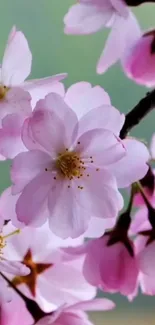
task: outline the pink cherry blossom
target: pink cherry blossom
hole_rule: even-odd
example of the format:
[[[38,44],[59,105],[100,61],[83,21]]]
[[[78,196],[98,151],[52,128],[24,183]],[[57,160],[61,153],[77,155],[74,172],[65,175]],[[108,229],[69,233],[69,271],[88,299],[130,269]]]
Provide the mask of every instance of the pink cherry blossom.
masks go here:
[[[134,254],[134,247],[132,242],[128,239],[129,244],[133,250],[133,254],[129,251],[123,242],[119,241],[114,244],[109,246],[108,243],[110,234],[106,234],[98,239],[93,240],[87,243],[80,247],[75,248],[65,249],[66,253],[73,255],[76,259],[79,255],[85,256],[85,260],[83,270],[84,275],[88,282],[97,287],[103,290],[110,293],[119,292],[123,295],[127,296],[132,294],[135,290],[137,282],[139,270],[137,260]]]
[[[154,48],[155,40],[155,31],[151,30],[142,34],[142,31],[141,33],[137,39],[137,40],[133,45],[133,46],[127,48],[124,57],[122,58],[122,62],[124,70],[128,77],[132,79],[138,83],[139,84],[144,85],[148,87],[152,87],[155,86],[155,52]],[[143,53],[143,55],[140,54]]]
[[[11,170],[11,175],[13,183],[12,194],[16,194],[21,193],[17,201],[16,210],[18,220],[28,225],[38,226],[44,223],[48,217],[52,231],[61,237],[77,237],[83,233],[88,227],[89,221],[91,216],[102,218],[115,218],[122,205],[122,197],[118,191],[115,177],[108,169],[109,165],[121,159],[125,156],[125,150],[120,139],[109,130],[101,129],[94,129],[78,135],[78,126],[80,130],[80,125],[74,112],[65,103],[61,97],[54,93],[47,96],[45,99],[38,102],[31,118],[26,121],[23,131],[23,141],[29,151],[18,155],[13,162]],[[87,119],[85,118],[85,124],[87,127]],[[30,202],[28,206],[26,202]]]
[[[126,47],[130,48],[140,35],[140,30],[137,26],[136,18],[128,8],[124,1],[118,0],[78,0],[78,3],[72,6],[67,13],[64,18],[65,30],[64,28],[66,34],[89,34],[94,33],[104,28],[111,28],[111,31],[107,40],[103,51],[97,65],[97,72],[100,74],[105,72],[110,66],[118,61],[123,55]]]
[[[59,81],[65,77],[65,74],[58,75],[51,77],[33,80],[24,82],[27,77],[30,73],[31,69],[32,55],[28,45],[28,43],[24,35],[21,31],[17,31],[14,26],[9,36],[9,37],[2,61],[0,77],[0,149],[0,159],[3,160],[6,158],[12,158],[21,151],[26,150],[21,140],[21,129],[23,122],[30,114],[32,110],[31,104],[33,108],[38,99],[44,98],[45,95],[52,91],[64,95],[64,87]],[[12,118],[7,116],[11,114]]]
[[[50,315],[45,317],[36,323],[38,325],[56,325],[63,324],[72,325],[76,324],[81,325],[92,325],[87,315],[84,311],[104,311],[114,309],[115,305],[111,300],[102,298],[103,299],[97,299],[91,300],[84,302],[80,302],[76,304],[69,306],[66,305],[62,306]]]
[[[4,254],[9,259],[15,259],[20,262],[23,262],[23,266],[27,265],[30,268],[31,272],[27,277],[10,277],[15,285],[27,296],[37,302],[43,310],[50,311],[64,303],[72,304],[81,300],[87,300],[93,298],[96,292],[96,289],[87,283],[82,273],[83,258],[79,258],[77,262],[70,260],[67,262],[64,258],[64,254],[61,247],[66,247],[69,245],[78,245],[83,242],[83,238],[63,240],[55,236],[49,229],[48,225],[46,224],[39,228],[35,229],[28,227],[23,228],[18,235],[9,237],[6,245],[4,248]],[[6,230],[14,228],[10,223],[5,228]]]

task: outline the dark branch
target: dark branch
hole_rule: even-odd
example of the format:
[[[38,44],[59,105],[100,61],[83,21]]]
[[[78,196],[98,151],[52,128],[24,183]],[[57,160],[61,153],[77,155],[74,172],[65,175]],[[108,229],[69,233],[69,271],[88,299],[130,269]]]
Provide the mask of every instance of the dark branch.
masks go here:
[[[38,304],[34,301],[26,297],[19,289],[15,287],[11,281],[2,273],[0,271],[0,274],[5,280],[12,289],[23,299],[29,312],[32,316],[34,318],[35,322],[39,321],[40,319],[46,315],[40,308]]]
[[[125,122],[122,129],[120,133],[120,138],[123,139],[127,136],[129,131],[135,126],[151,111],[155,108],[155,89],[148,93],[147,93],[146,97],[145,97],[142,99],[140,101],[126,116]]]

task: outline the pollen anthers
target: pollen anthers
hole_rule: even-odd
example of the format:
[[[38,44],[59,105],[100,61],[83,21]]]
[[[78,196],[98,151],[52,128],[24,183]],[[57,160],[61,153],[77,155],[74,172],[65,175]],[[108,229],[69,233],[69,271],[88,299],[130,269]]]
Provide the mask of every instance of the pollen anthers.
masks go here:
[[[83,176],[83,171],[85,170],[84,163],[80,158],[79,154],[73,151],[68,151],[68,149],[66,149],[66,150],[58,155],[56,162],[56,168],[60,176],[67,178],[70,180],[71,180],[75,177],[80,178]]]
[[[0,235],[0,255],[4,254],[3,253],[2,250],[5,246],[6,244],[4,236],[3,237],[1,233]]]
[[[4,236],[2,235],[4,234],[0,233],[0,255],[4,254],[3,253],[2,251],[3,249],[6,245],[6,239],[13,235],[21,233],[20,232],[20,230],[18,229]]]
[[[6,95],[7,91],[8,93],[9,88],[3,85],[0,85],[0,100],[4,99]]]

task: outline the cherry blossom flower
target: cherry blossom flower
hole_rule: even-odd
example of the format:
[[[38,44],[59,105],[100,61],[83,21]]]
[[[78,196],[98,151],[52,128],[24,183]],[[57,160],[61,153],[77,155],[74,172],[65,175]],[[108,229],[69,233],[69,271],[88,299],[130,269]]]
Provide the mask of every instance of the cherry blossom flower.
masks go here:
[[[65,252],[74,256],[75,260],[78,256],[85,256],[85,259],[83,268],[83,272],[86,279],[89,283],[101,289],[105,292],[116,293],[114,292],[119,292],[123,295],[127,296],[132,294],[135,290],[137,283],[138,276],[139,272],[138,263],[134,253],[134,247],[132,241],[128,238],[123,237],[124,241],[121,239],[110,245],[111,236],[111,232],[107,233],[99,239],[95,239],[78,247],[74,248],[69,248],[65,249]]]
[[[134,41],[132,46],[126,48],[125,54],[122,59],[122,62],[124,70],[128,77],[132,79],[138,83],[139,84],[144,85],[148,87],[152,87],[155,86],[155,30],[151,30],[144,33],[142,33],[142,31],[138,33],[138,37],[135,43]],[[142,57],[141,53],[143,53]],[[138,30],[138,25],[137,28]],[[139,29],[140,31],[140,26]]]
[[[80,325],[89,325],[93,324],[89,321],[87,314],[86,315],[85,311],[104,311],[114,309],[115,305],[111,300],[102,298],[103,299],[96,299],[83,302],[80,302],[76,304],[69,306],[66,305],[62,306],[54,312],[53,311],[52,315],[46,316],[36,323],[38,325],[52,325],[64,324],[73,325],[78,323]]]
[[[78,128],[80,125],[75,114],[65,103],[59,95],[53,93],[47,96],[45,99],[38,102],[31,118],[26,121],[23,131],[23,141],[29,151],[18,155],[13,162],[11,172],[12,182],[13,180],[12,195],[21,193],[17,202],[16,207],[17,219],[22,222],[28,225],[39,226],[49,219],[51,230],[62,238],[71,237],[78,237],[88,228],[88,224],[91,216],[102,218],[115,218],[123,203],[122,197],[118,191],[116,181],[114,175],[108,170],[108,166],[125,156],[125,150],[120,139],[109,130],[101,129],[95,129],[85,132],[78,136]],[[33,131],[33,139],[31,136]],[[28,207],[26,202],[29,202]]]
[[[87,300],[93,298],[96,292],[96,289],[87,283],[82,273],[83,258],[81,258],[76,262],[71,260],[67,262],[64,258],[64,254],[60,247],[66,247],[69,245],[77,245],[83,242],[83,238],[63,240],[55,236],[49,229],[48,225],[46,224],[39,228],[35,229],[28,227],[23,228],[18,235],[9,237],[7,241],[7,244],[4,248],[4,254],[10,260],[14,258],[18,261],[23,263],[23,266],[26,266],[30,268],[30,273],[25,276],[20,275],[18,276],[10,276],[14,285],[18,287],[27,297],[36,301],[44,311],[50,311],[64,303],[72,304],[80,300]],[[14,228],[10,223],[5,227],[6,231],[14,229]]]
[[[64,87],[59,81],[65,78],[66,74],[62,74],[46,78],[33,80],[24,82],[30,73],[31,70],[32,56],[28,43],[24,35],[21,31],[17,31],[14,26],[10,34],[4,54],[0,71],[0,147],[1,160],[5,160],[5,158],[12,158],[25,148],[21,140],[21,129],[23,122],[30,114],[32,110],[31,104],[33,108],[38,99],[44,98],[45,95],[52,91],[56,92],[63,95],[64,91]],[[12,121],[8,115],[7,114],[12,114]]]
[[[98,31],[103,28],[111,28],[111,31],[106,43],[102,54],[97,65],[97,72],[100,74],[105,72],[110,66],[118,61],[122,56],[126,47],[130,48],[130,45],[134,43],[140,35],[140,31],[137,25],[135,16],[132,13],[128,8],[125,1],[118,0],[78,0],[78,3],[72,6],[67,13],[64,18],[65,30],[64,28],[66,34],[89,34],[94,33]]]
[[[122,207],[122,198],[116,186],[124,187],[141,178],[145,175],[148,169],[147,162],[149,158],[148,150],[143,143],[133,139],[126,139],[122,142],[118,137],[119,129],[122,124],[122,117],[115,108],[109,105],[105,105],[92,109],[78,121],[77,117],[73,110],[67,106],[64,100],[58,94],[50,93],[45,99],[38,102],[32,116],[24,124],[22,140],[29,151],[18,155],[12,164],[11,175],[13,183],[12,192],[13,195],[19,195],[16,206],[17,219],[22,222],[28,225],[39,226],[49,219],[51,229],[58,235],[64,237],[77,237],[87,230],[91,216],[102,218],[116,218],[118,212]],[[27,206],[27,200],[31,203]],[[63,218],[60,223],[60,220],[63,214]],[[111,117],[110,123],[108,117]],[[139,149],[139,155],[136,154]]]

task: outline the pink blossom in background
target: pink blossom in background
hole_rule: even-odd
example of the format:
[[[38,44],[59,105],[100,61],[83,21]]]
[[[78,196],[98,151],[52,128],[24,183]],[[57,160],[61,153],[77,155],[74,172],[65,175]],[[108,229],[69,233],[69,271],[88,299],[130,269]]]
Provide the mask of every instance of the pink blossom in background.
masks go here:
[[[78,3],[72,6],[64,18],[65,29],[65,33],[70,34],[90,34],[98,31],[103,28],[111,26],[114,22],[116,18],[122,19],[127,19],[129,14],[129,10],[124,1],[120,0],[78,0]]]
[[[139,272],[138,262],[134,254],[134,247],[132,241],[128,240],[129,245],[133,248],[133,254],[132,254],[121,240],[112,245],[109,246],[108,243],[110,236],[109,234],[105,234],[104,236],[100,238],[84,244],[83,246],[75,248],[71,248],[65,249],[65,252],[76,258],[79,256],[85,256],[83,271],[85,277],[89,283],[99,288],[105,292],[114,293],[119,292],[123,295],[127,296],[132,294],[135,290],[137,283],[138,276]]]
[[[25,295],[34,300],[39,304],[41,308],[47,312],[52,310],[64,303],[72,304],[81,300],[87,300],[93,298],[96,293],[96,289],[89,284],[85,279],[82,273],[83,259],[79,257],[77,261],[72,260],[66,261],[64,258],[64,254],[61,247],[66,247],[70,245],[78,245],[83,242],[83,238],[63,240],[55,236],[49,229],[48,225],[46,223],[45,225],[37,229],[26,227],[20,231],[20,233],[8,238],[6,246],[4,248],[4,254],[9,259],[15,259],[20,262],[22,262],[30,268],[30,274],[27,276],[10,276],[13,282]],[[10,223],[5,227],[5,231],[14,229]]]
[[[73,5],[65,16],[64,21],[65,26],[64,30],[66,34],[89,34],[94,33],[98,31],[103,28],[111,28],[111,31],[107,40],[103,51],[97,65],[97,72],[100,74],[105,72],[108,68],[119,60],[123,55],[126,48],[130,48],[141,34],[140,30],[137,26],[136,18],[126,5],[124,1],[120,0],[79,0],[77,4]]]
[[[26,149],[21,140],[21,128],[24,121],[31,113],[32,109],[38,99],[44,98],[45,95],[52,91],[63,95],[64,91],[64,87],[59,81],[65,78],[67,74],[56,75],[56,76],[24,82],[30,73],[31,71],[32,55],[28,45],[28,43],[24,35],[21,31],[17,31],[14,26],[9,36],[2,62],[0,74],[0,150],[1,160],[12,158],[20,152]],[[11,113],[11,117],[7,115]]]
[[[124,57],[122,58],[122,62],[123,68],[128,77],[132,79],[138,83],[139,84],[144,85],[148,87],[152,87],[155,86],[155,33],[154,29],[149,31],[142,34],[142,31],[141,33],[137,39],[137,40],[131,47],[127,47],[126,50]]]
[[[68,325],[72,325],[76,324],[81,325],[92,325],[85,311],[105,311],[113,309],[115,305],[111,300],[102,298],[103,299],[97,299],[91,300],[84,302],[80,302],[76,304],[69,306],[65,305],[56,310],[52,315],[46,316],[42,319],[35,324],[37,325],[52,325],[50,324],[57,325],[61,324]]]

